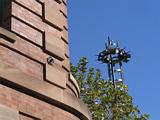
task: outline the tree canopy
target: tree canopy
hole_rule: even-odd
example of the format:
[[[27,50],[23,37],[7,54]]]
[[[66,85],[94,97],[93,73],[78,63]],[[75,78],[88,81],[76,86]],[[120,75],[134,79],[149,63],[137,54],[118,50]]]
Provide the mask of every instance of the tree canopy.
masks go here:
[[[91,112],[93,120],[148,120],[149,116],[148,114],[142,114],[138,107],[139,106],[134,106],[133,102],[133,98],[129,95],[128,91],[128,87],[126,84],[118,82],[116,83],[116,87],[114,87],[111,80],[107,80],[102,78],[101,71],[98,69],[94,69],[94,67],[88,67],[88,62],[86,57],[82,57],[84,58],[81,58],[77,64],[78,65],[72,65],[71,63],[71,71],[78,83],[80,88],[80,99],[84,101],[83,102],[87,104],[89,109]]]

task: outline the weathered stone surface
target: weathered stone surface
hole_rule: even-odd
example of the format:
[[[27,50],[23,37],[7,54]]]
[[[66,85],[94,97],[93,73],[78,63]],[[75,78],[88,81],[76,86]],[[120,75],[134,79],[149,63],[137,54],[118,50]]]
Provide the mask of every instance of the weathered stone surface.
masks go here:
[[[63,20],[63,16],[58,9],[57,6],[52,6],[47,2],[45,2],[45,20],[46,20],[57,27],[61,30],[63,29],[63,24],[64,26]]]
[[[65,58],[63,62],[62,63],[64,64],[62,64],[65,69],[69,72],[70,72],[70,66],[69,57],[68,59],[65,55]]]
[[[46,63],[46,58],[47,60],[48,55],[43,52],[42,49],[41,49],[38,47],[29,42],[28,42],[22,38],[11,32],[5,29],[0,27],[0,43],[5,45],[18,51],[26,55],[27,56],[32,58],[42,63]]]
[[[65,54],[68,59],[70,56],[69,48],[68,44],[65,44]]]
[[[18,4],[17,4],[13,2],[12,3],[12,15],[18,18],[34,27],[39,29],[40,31],[44,31],[44,25],[42,24],[44,24],[40,16],[38,16],[34,13],[27,9],[26,9]],[[28,3],[28,2],[24,2],[26,3]],[[21,0],[23,1],[23,2],[25,1]]]
[[[91,115],[89,112],[88,108],[86,108],[86,106],[82,101],[77,98],[74,98],[76,97],[66,92],[64,92],[63,97],[63,104],[64,102],[67,106],[68,105],[76,110],[77,110],[81,111],[82,115],[85,115],[80,117],[83,117],[80,119],[84,120],[82,119],[86,120],[89,119],[87,120],[92,120]]]
[[[62,38],[67,44],[68,42],[68,31],[64,29],[63,29],[62,34]]]
[[[46,96],[50,96],[51,98],[55,98],[54,99],[59,101],[60,100],[63,98],[63,91],[62,89],[48,83],[43,81],[40,81],[36,79],[33,77],[29,76],[17,69],[8,64],[1,60],[0,61],[0,77],[4,78],[8,80],[24,87],[34,91],[38,93],[42,94]],[[59,94],[54,94],[57,93]],[[5,72],[4,70],[5,68]]]
[[[32,11],[42,16],[42,5],[38,2],[36,1],[41,1],[42,3],[42,0],[27,0],[27,2],[24,0],[14,0],[17,2],[22,5],[26,7]]]
[[[62,0],[65,4],[66,6],[67,4],[67,0]]]
[[[33,78],[26,75],[20,71],[14,68],[2,61],[0,61],[0,82],[2,77],[3,78],[7,80],[15,83],[19,85],[29,89],[44,96],[46,96],[52,100],[55,100],[60,102],[66,109],[70,109],[71,108],[82,114],[81,118],[82,117],[85,120],[89,119],[90,120],[91,120],[91,118],[87,108],[86,107],[78,98],[66,92],[63,92],[63,89],[57,87],[43,81],[38,81]],[[5,71],[3,70],[6,69]]]
[[[0,120],[19,120],[19,115],[18,111],[15,110],[11,108],[4,105],[1,105],[0,103]]]
[[[59,69],[59,68],[53,65],[54,66],[47,65],[46,63],[46,80],[50,82],[63,88],[66,88],[66,81],[67,83],[68,75],[62,70],[64,69]]]
[[[43,66],[40,64],[25,57],[13,51],[12,51],[9,49],[0,45],[0,57],[1,55],[0,59],[1,61],[5,61],[6,62],[12,66],[16,69],[17,69],[25,73],[38,79],[39,80],[43,80]],[[2,72],[5,71],[4,72],[8,70],[4,69],[2,70],[4,71],[0,71]]]
[[[62,2],[60,10],[64,15],[67,19],[67,9],[65,4],[63,3]]]
[[[48,32],[46,32],[45,35],[45,46],[46,50],[52,53],[53,54],[54,54],[59,57],[63,60],[64,60],[65,55],[64,57],[65,53],[65,43],[59,38]]]
[[[38,31],[31,27],[20,21],[15,18],[12,18],[11,21],[12,21],[11,24],[11,30],[27,39],[29,40],[27,41],[34,42],[32,43],[36,44],[40,46],[43,46],[42,35],[43,34],[39,31]]]
[[[20,92],[7,87],[2,85],[0,85],[0,103],[1,103],[6,106],[10,108],[15,110],[18,109],[20,113],[19,115],[19,119],[16,120],[80,120],[79,118],[68,112],[64,110],[53,105],[47,103],[31,96],[24,94]],[[0,119],[0,120],[4,120],[5,119]],[[10,119],[8,120],[13,120],[11,119]]]
[[[77,90],[78,94],[80,94],[80,89],[76,80],[70,72],[70,80],[69,78],[70,82],[72,82],[73,83]]]
[[[67,86],[65,90],[67,92],[77,97],[79,97],[79,95],[77,91],[75,86],[69,81],[67,81]]]

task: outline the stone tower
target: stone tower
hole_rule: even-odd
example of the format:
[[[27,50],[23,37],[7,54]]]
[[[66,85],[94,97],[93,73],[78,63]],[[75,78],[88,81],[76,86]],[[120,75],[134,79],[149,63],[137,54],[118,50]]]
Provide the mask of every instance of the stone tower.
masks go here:
[[[74,79],[70,73],[69,49],[68,46],[68,36],[67,13],[66,0],[0,0],[0,69],[0,120],[91,120],[89,112],[87,108],[78,98],[79,94],[79,89],[77,83]]]

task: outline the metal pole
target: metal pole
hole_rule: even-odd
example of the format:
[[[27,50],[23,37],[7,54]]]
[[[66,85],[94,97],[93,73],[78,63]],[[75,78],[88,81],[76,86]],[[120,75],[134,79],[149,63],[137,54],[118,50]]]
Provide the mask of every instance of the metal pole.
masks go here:
[[[115,88],[115,84],[114,71],[114,67],[112,59],[112,55],[110,53],[111,65],[111,73],[113,85]]]
[[[121,71],[120,74],[121,72],[121,79],[124,80],[123,75],[122,62],[119,62]]]
[[[110,75],[112,79],[113,86],[115,87],[115,83],[114,74],[114,68],[112,56],[112,53],[109,52],[109,57],[110,55],[110,60],[109,64],[111,65],[110,74]],[[112,44],[110,39],[108,37],[108,46],[109,44],[108,51],[109,51],[110,51],[111,47],[111,43]]]
[[[111,71],[110,73],[111,69],[109,62],[108,65],[108,75],[110,80],[112,80],[111,75]]]

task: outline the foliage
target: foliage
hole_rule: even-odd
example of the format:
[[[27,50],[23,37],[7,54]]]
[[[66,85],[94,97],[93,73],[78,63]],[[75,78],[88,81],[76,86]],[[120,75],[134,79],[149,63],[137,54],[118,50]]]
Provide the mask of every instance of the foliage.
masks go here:
[[[93,119],[94,120],[147,120],[150,116],[146,114],[142,114],[138,107],[133,105],[132,98],[128,93],[128,86],[124,84],[120,83],[116,83],[116,88],[113,86],[111,81],[102,79],[101,72],[100,70],[96,70],[92,67],[88,69],[88,65],[87,58],[83,57],[76,66],[71,65],[71,71],[73,75],[76,79],[80,87],[80,97],[88,106],[91,112]]]

